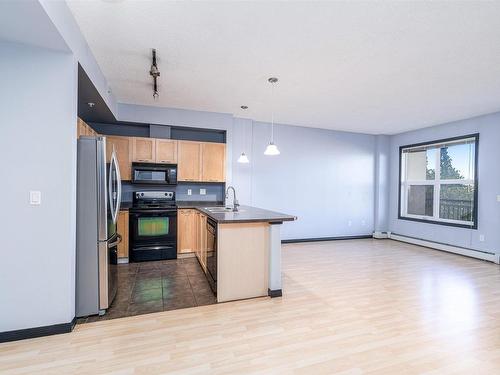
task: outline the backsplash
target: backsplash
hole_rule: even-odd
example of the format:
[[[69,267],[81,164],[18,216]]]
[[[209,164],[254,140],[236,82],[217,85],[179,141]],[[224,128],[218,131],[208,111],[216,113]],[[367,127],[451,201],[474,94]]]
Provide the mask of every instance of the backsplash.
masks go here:
[[[133,184],[126,181],[122,181],[122,202],[133,202],[133,192],[138,191],[175,191],[176,195],[176,200],[181,201],[201,201],[220,202],[224,201],[225,194],[224,189],[224,184],[204,184],[180,183],[175,186],[164,186],[158,185],[154,186],[147,184]],[[204,189],[207,191],[205,195],[200,194],[200,189]],[[188,190],[191,189],[191,195],[188,195]]]

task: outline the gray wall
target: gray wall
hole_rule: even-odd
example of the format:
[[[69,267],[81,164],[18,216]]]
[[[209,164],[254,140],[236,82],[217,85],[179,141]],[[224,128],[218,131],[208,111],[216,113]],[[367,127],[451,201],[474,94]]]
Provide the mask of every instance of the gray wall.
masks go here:
[[[0,140],[0,151],[3,159],[0,164],[2,205],[1,223],[2,243],[0,247],[0,332],[39,326],[70,322],[74,316],[75,274],[76,152],[76,105],[77,65],[72,55],[19,44],[0,43],[0,122],[2,129]],[[30,190],[41,190],[43,203],[39,206],[29,206],[28,199]]]
[[[390,168],[390,136],[384,135],[377,135],[375,143],[375,175],[374,188],[375,192],[374,211],[374,231],[379,232],[387,232],[389,228],[389,194],[390,188],[389,184]]]
[[[263,154],[270,138],[270,124],[241,119],[236,119],[233,134],[233,182],[239,193],[241,203],[283,212],[297,216],[298,220],[293,223],[284,223],[282,230],[282,239],[297,239],[371,234],[374,226],[374,165],[375,136],[283,125],[275,125],[275,141],[281,152],[280,156],[270,157]],[[244,149],[250,160],[250,164],[242,164],[235,162]]]
[[[101,96],[108,106],[113,114],[116,116],[117,106],[116,100],[102,72],[85,39],[81,33],[78,25],[65,1],[41,0],[37,0],[45,10],[45,16],[49,18],[51,23],[56,27],[59,34],[65,41],[70,51],[74,54],[75,58],[84,69]],[[31,22],[24,19],[22,23],[27,24],[39,23],[42,20],[36,19]]]
[[[230,114],[187,110],[137,105],[118,103],[117,108],[118,112],[117,121],[159,124],[178,126],[183,126],[199,128],[226,130],[227,151],[227,155],[232,155],[232,142],[233,116]],[[227,161],[226,179],[229,185],[232,178],[232,158],[228,157]]]
[[[235,185],[240,203],[280,211],[298,216],[299,220],[293,223],[285,223],[282,230],[282,239],[293,239],[372,234],[374,226],[374,210],[375,136],[284,125],[275,125],[275,140],[282,154],[276,158],[262,155],[270,137],[270,124],[235,117],[229,114],[204,112],[123,104],[118,104],[118,120],[125,121],[218,129],[227,130],[227,185]],[[236,163],[243,149],[251,159],[249,164]]]
[[[490,115],[482,116],[392,136],[390,146],[390,205],[389,220],[390,230],[395,233],[484,251],[493,251],[500,254],[500,203],[495,199],[500,192],[500,170],[499,166],[500,156],[500,112]],[[404,145],[435,140],[463,135],[480,132],[478,167],[479,188],[478,207],[478,230],[407,221],[398,219],[399,146]],[[480,233],[486,237],[484,242],[479,241]]]
[[[164,187],[145,184],[133,184],[129,182],[124,182],[122,186],[122,200],[129,203],[133,201],[133,192],[138,191],[175,191],[176,195],[176,200],[183,201],[215,202],[220,203],[224,201],[224,184],[206,184],[180,183],[175,186]],[[200,189],[205,189],[207,194],[200,194]],[[188,190],[191,189],[191,195],[188,195]]]

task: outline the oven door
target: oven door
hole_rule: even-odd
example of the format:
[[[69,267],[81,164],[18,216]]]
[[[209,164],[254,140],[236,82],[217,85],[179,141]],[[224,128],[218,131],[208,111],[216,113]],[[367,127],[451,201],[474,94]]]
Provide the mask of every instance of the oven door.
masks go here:
[[[177,230],[177,211],[174,207],[173,209],[134,209],[130,211],[131,239],[133,247],[159,245],[169,242],[176,242]]]

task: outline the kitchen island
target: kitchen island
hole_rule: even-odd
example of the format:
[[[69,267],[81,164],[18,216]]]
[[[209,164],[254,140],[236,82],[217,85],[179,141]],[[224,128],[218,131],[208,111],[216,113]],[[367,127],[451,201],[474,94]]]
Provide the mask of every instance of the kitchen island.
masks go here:
[[[185,205],[179,204],[179,209],[186,208],[195,209],[206,217],[208,231],[205,238],[206,262],[202,251],[197,255],[203,268],[217,295],[217,302],[223,302],[265,296],[277,297],[282,295],[281,276],[281,248],[280,227],[283,222],[296,220],[295,216],[248,206],[239,206],[237,213],[222,206]]]

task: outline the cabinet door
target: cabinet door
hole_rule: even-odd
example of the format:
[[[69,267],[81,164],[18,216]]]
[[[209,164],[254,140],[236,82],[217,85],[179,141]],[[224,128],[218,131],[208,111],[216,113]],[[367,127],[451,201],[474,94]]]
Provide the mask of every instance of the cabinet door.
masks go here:
[[[123,180],[131,180],[131,139],[128,137],[110,136],[106,136],[106,154],[109,161],[113,148],[114,147],[118,161],[122,181]]]
[[[196,239],[195,210],[189,209],[178,209],[178,253],[189,253],[195,250]]]
[[[206,227],[207,219],[206,215],[200,213],[199,227],[200,233],[199,253],[200,253],[199,259],[203,269],[205,272],[207,271],[206,266],[207,255],[206,240]]]
[[[128,211],[120,211],[118,216],[117,227],[117,231],[122,237],[122,242],[118,246],[118,258],[129,258],[129,215]]]
[[[201,142],[183,141],[178,141],[178,181],[201,181],[201,170],[200,166],[201,150]]]
[[[164,163],[168,164],[173,163],[173,164],[177,163],[177,141],[173,140],[156,139],[156,154],[155,159],[157,163]]]
[[[201,241],[200,224],[200,212],[196,211],[194,214],[195,219],[194,223],[195,225],[196,237],[195,248],[195,252],[198,258],[200,258],[200,245]]]
[[[77,121],[77,138],[79,138],[81,136],[94,136],[98,134],[88,125],[82,119],[78,118]]]
[[[152,138],[145,138],[133,137],[133,147],[132,160],[135,162],[155,162],[156,139]]]
[[[202,181],[211,182],[225,182],[225,163],[226,145],[219,143],[210,143],[206,142],[202,144]]]
[[[85,135],[85,123],[79,117],[77,120],[77,138],[78,138],[83,135]]]

